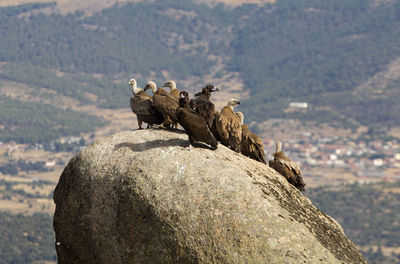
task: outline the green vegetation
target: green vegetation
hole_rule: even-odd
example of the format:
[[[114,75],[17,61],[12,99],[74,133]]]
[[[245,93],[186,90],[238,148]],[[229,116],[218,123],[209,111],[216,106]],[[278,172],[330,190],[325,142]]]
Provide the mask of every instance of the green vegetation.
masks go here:
[[[0,189],[0,194],[3,200],[11,200],[12,198],[16,198],[21,200],[33,198],[40,198],[51,199],[52,197],[52,193],[48,195],[43,194],[38,191],[32,192],[26,192],[25,190],[21,189],[14,189],[14,186],[22,183],[17,181],[12,181],[0,180],[0,186],[4,186],[5,188],[4,189]],[[37,190],[40,189],[45,185],[49,185],[53,187],[55,183],[51,182],[42,180],[29,182],[30,180],[32,180],[27,178],[27,182],[23,184],[25,184],[28,186],[32,187],[33,190]]]
[[[203,77],[214,63],[206,58],[209,53],[230,58],[229,68],[242,73],[246,86],[250,88],[252,97],[241,106],[251,120],[265,119],[265,113],[274,118],[296,118],[326,122],[336,121],[354,129],[354,120],[365,126],[400,125],[395,102],[400,95],[394,88],[390,94],[385,93],[381,98],[358,97],[351,94],[354,88],[385,67],[390,60],[400,55],[398,44],[400,32],[400,3],[396,2],[378,7],[371,11],[371,1],[360,0],[348,2],[337,0],[326,2],[311,0],[295,1],[283,0],[266,6],[245,5],[239,8],[227,9],[221,4],[212,8],[189,1],[168,1],[151,3],[131,3],[124,5],[116,5],[90,17],[84,17],[80,11],[66,16],[55,14],[29,13],[29,11],[46,7],[50,4],[35,4],[0,9],[6,19],[1,19],[0,60],[13,62],[1,72],[0,78],[27,83],[36,87],[44,87],[75,98],[84,103],[91,102],[86,93],[98,96],[97,105],[104,107],[125,107],[129,89],[123,84],[113,82],[116,76],[129,76],[133,73],[147,76],[151,70],[161,79],[161,71],[166,69],[176,78]],[[292,100],[305,100],[316,108],[304,114],[286,114],[282,111]],[[320,106],[330,106],[333,112],[314,110]],[[57,69],[71,74],[59,76],[51,69]],[[91,73],[103,73],[103,78],[92,78]],[[182,49],[181,45],[192,45],[191,49]],[[234,29],[233,34],[226,33],[232,25]],[[389,84],[396,89],[399,81]],[[367,105],[369,111],[358,111]],[[21,13],[26,14],[21,20]]]
[[[56,254],[54,246],[54,234],[52,224],[52,217],[47,214],[41,214],[37,213],[31,216],[26,216],[21,214],[15,215],[4,212],[0,212],[0,263],[21,264],[29,264],[41,261],[56,261]]]
[[[281,0],[272,5],[268,5],[255,11],[242,27],[238,27],[235,32],[236,37],[232,44],[234,51],[231,61],[231,69],[242,72],[246,86],[250,88],[252,96],[244,105],[245,109],[254,120],[261,120],[267,112],[271,118],[283,116],[282,110],[288,106],[282,99],[297,100],[305,100],[315,107],[328,106],[350,118],[369,125],[388,125],[400,125],[400,119],[391,115],[390,111],[397,110],[389,103],[382,109],[383,103],[387,98],[375,100],[370,98],[366,102],[364,97],[359,98],[351,93],[355,88],[383,69],[392,60],[400,55],[400,48],[398,44],[400,37],[400,2],[394,1],[387,5],[382,5],[371,11],[371,1],[367,0],[343,1],[339,0],[327,1],[307,0],[299,1]],[[343,96],[337,98],[333,93],[341,92]],[[285,103],[278,106],[272,107],[273,102]],[[360,107],[365,110],[368,102],[368,111],[359,111]],[[314,119],[306,113],[305,118]],[[332,122],[331,117],[324,122]],[[321,101],[321,95],[326,97]],[[341,98],[348,98],[344,102]],[[371,97],[370,93],[364,96]]]
[[[18,162],[10,162],[4,165],[0,166],[0,172],[4,174],[17,175],[19,170],[22,171],[34,171],[44,172],[52,170],[53,169],[50,169],[45,166],[46,162],[44,161],[40,161],[34,162],[22,160],[18,160]]]
[[[1,19],[0,60],[18,63],[28,63],[46,68],[59,69],[65,72],[77,73],[78,72],[111,74],[124,73],[138,73],[147,74],[151,71],[158,73],[165,69],[180,77],[186,77],[191,75],[200,76],[206,73],[212,61],[207,60],[203,49],[199,48],[195,52],[178,50],[179,40],[177,35],[181,35],[190,42],[207,37],[208,30],[206,23],[227,23],[223,20],[230,15],[221,16],[225,9],[221,8],[211,9],[204,5],[198,6],[186,1],[163,1],[154,3],[129,3],[122,6],[116,5],[88,18],[83,18],[82,13],[78,12],[64,16],[58,14],[44,15],[43,13],[31,14],[23,19],[19,18],[14,10],[3,9],[7,19]],[[164,13],[173,6],[177,6],[182,10],[200,9],[195,19],[189,19],[184,16],[180,21]]]
[[[65,74],[61,77],[54,71],[30,64],[9,64],[2,67],[2,72],[0,72],[0,78],[7,80],[18,82],[27,83],[30,87],[35,89],[35,92],[39,92],[39,88],[46,88],[54,91],[58,94],[71,97],[76,99],[83,103],[96,103],[99,107],[116,108],[126,107],[128,103],[131,92],[128,85],[114,82],[104,78],[96,78],[86,74]],[[86,94],[91,94],[96,96],[97,100],[90,99]]]
[[[27,83],[31,86],[51,89],[60,94],[73,97],[84,103],[93,102],[102,107],[113,108],[126,107],[130,91],[126,84],[114,80],[124,80],[137,75],[141,84],[147,81],[146,77],[154,71],[156,81],[164,79],[161,72],[166,69],[172,78],[178,80],[195,76],[203,78],[215,63],[208,55],[216,55],[224,59],[230,69],[241,73],[247,86],[251,91],[251,98],[241,105],[241,110],[252,120],[264,120],[267,112],[269,118],[294,118],[341,124],[345,127],[355,129],[359,124],[375,127],[400,125],[398,101],[400,97],[399,85],[400,79],[389,83],[387,88],[378,96],[367,91],[361,95],[353,93],[355,88],[386,67],[391,60],[400,56],[400,2],[395,1],[372,8],[372,0],[333,1],[305,0],[300,1],[282,0],[266,6],[246,5],[232,9],[220,4],[213,7],[182,0],[168,0],[164,1],[118,4],[90,17],[85,17],[82,12],[65,15],[40,13],[41,8],[53,7],[55,3],[45,4],[33,4],[0,9],[1,16],[0,21],[0,61],[11,62],[2,66],[1,79]],[[308,101],[313,109],[304,113],[284,113],[289,101]],[[94,72],[102,77],[93,77]]]
[[[393,183],[363,184],[355,184],[338,187],[321,187],[309,190],[306,194],[318,208],[334,218],[342,225],[346,234],[353,241],[358,245],[368,249],[374,246],[383,247],[400,247],[400,234],[398,231],[398,220],[400,216],[400,181]],[[381,253],[371,250],[364,250],[364,254],[369,258],[369,263],[398,263],[400,260],[400,255],[385,257]]]
[[[83,132],[89,132],[100,126],[105,124],[106,122],[98,117],[70,110],[63,110],[49,105],[30,102],[23,102],[5,97],[0,98],[0,127],[2,127],[0,135],[0,141],[15,141],[19,143],[45,143],[63,136],[69,136],[78,135]]]

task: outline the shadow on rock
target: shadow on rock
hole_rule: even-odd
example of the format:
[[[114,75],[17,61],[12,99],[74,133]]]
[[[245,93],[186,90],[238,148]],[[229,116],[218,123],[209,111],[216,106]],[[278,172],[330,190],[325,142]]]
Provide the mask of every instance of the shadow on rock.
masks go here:
[[[114,147],[114,151],[125,147],[129,148],[133,151],[136,152],[140,152],[155,148],[159,148],[173,146],[179,146],[184,147],[188,145],[188,140],[184,140],[179,138],[173,138],[175,139],[161,140],[162,139],[150,141],[142,143],[131,143],[127,142],[118,144]]]

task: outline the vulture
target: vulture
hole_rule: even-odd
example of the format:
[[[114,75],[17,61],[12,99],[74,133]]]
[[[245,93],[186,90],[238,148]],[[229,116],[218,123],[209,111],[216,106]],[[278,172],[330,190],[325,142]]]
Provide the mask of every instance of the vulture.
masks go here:
[[[177,101],[179,101],[179,93],[180,95],[178,88],[177,90],[175,81],[171,80],[170,80],[165,83],[164,83],[162,87],[166,87],[170,88],[170,94],[172,94],[174,98],[176,98]]]
[[[269,161],[269,166],[285,177],[288,181],[290,183],[294,186],[301,191],[305,191],[305,184],[302,178],[300,169],[298,165],[293,161],[286,157],[282,150],[282,144],[279,140],[276,143],[276,151],[273,155],[274,159]]]
[[[201,92],[195,94],[195,98],[191,99],[189,102],[189,106],[195,111],[201,115],[206,121],[210,129],[213,125],[214,120],[215,116],[215,105],[210,101],[211,93],[215,91],[219,91],[219,89],[210,84],[208,84],[204,88],[203,87]]]
[[[260,162],[266,164],[266,157],[265,155],[263,143],[260,137],[256,134],[250,131],[247,125],[243,124],[244,120],[244,116],[242,112],[236,112],[236,113],[240,120],[241,121],[242,137],[240,145],[240,150],[242,154]]]
[[[179,108],[177,109],[176,114],[178,118],[179,124],[184,128],[188,135],[190,144],[189,147],[195,143],[200,142],[208,144],[213,150],[217,149],[218,142],[217,141],[211,132],[206,122],[202,116],[193,110],[189,106],[189,99],[187,91],[181,91],[180,94],[179,104]]]
[[[161,112],[164,118],[164,123],[160,127],[169,127],[173,124],[176,129],[178,127],[178,121],[176,115],[176,110],[179,106],[179,99],[175,98],[172,94],[165,91],[162,87],[157,89],[156,85],[153,81],[149,81],[146,85],[144,89],[145,91],[149,89],[153,90],[153,103],[156,108]]]
[[[132,112],[136,114],[138,123],[139,129],[142,129],[142,122],[148,123],[147,128],[151,127],[155,124],[159,125],[163,123],[164,119],[162,113],[157,110],[153,103],[152,97],[147,94],[144,90],[137,87],[136,79],[130,79],[129,83],[132,87],[132,91],[134,95],[130,99],[130,104]]]
[[[242,134],[241,125],[239,118],[233,110],[233,107],[238,104],[240,104],[240,101],[235,99],[229,99],[227,106],[223,107],[220,113],[216,119],[216,129],[219,137],[222,143],[223,144],[231,148],[237,152],[240,152],[240,143],[242,138]]]

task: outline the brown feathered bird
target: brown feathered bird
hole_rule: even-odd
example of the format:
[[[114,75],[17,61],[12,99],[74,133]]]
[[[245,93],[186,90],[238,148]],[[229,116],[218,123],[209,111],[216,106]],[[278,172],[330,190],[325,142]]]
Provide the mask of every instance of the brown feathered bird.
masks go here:
[[[179,103],[180,107],[177,110],[177,115],[179,123],[185,130],[188,134],[190,143],[189,147],[197,142],[201,142],[210,145],[212,149],[217,149],[218,143],[211,132],[203,117],[189,107],[189,97],[186,91],[180,92],[180,98]]]
[[[176,111],[179,106],[179,99],[169,92],[168,92],[161,87],[157,89],[156,85],[153,81],[149,81],[146,85],[144,89],[145,91],[151,89],[153,93],[153,103],[156,108],[161,112],[164,118],[164,123],[160,127],[170,127],[172,124],[176,129],[178,125],[178,120],[176,115]]]
[[[211,128],[213,124],[215,116],[215,105],[210,101],[211,93],[217,91],[219,91],[219,89],[210,84],[208,84],[204,88],[203,87],[201,92],[195,94],[195,98],[191,99],[189,102],[190,109],[191,108],[202,116],[206,121],[209,127]]]
[[[305,187],[306,185],[303,180],[299,166],[295,162],[291,160],[287,157],[285,155],[282,151],[282,144],[279,140],[276,143],[276,151],[273,155],[274,159],[269,161],[269,166],[276,170],[279,173],[285,177],[288,181],[290,183],[294,186],[301,191],[305,191]]]
[[[134,95],[130,99],[130,104],[132,112],[136,114],[139,129],[142,129],[142,122],[148,123],[147,128],[151,127],[155,124],[159,125],[163,123],[164,119],[162,113],[158,111],[156,107],[153,105],[153,101],[151,96],[147,94],[144,90],[137,87],[137,83],[135,79],[130,79],[129,83],[132,87],[132,91]]]
[[[244,116],[242,112],[236,112],[241,122],[242,135],[242,139],[240,145],[240,150],[242,154],[249,157],[253,159],[261,162],[265,164],[266,162],[266,157],[265,155],[263,143],[261,139],[258,135],[254,133],[249,130],[248,125],[243,124],[244,120]]]
[[[235,99],[230,99],[227,106],[223,107],[221,111],[216,119],[216,129],[222,144],[229,147],[237,152],[240,152],[240,144],[242,137],[242,133],[240,121],[238,117],[233,110],[233,107],[240,103],[240,101]]]

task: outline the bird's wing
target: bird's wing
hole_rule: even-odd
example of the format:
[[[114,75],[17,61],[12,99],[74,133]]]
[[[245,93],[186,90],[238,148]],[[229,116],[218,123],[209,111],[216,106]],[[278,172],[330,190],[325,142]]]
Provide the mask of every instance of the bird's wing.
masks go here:
[[[256,133],[250,132],[248,134],[247,132],[246,139],[248,140],[249,144],[249,149],[251,153],[254,153],[258,160],[264,162],[265,164],[266,160],[263,143],[260,137],[255,134]]]
[[[152,105],[153,104],[150,96],[146,97],[139,94],[138,95],[132,96],[130,99],[130,105],[133,112],[137,115],[149,115],[154,113],[154,109]]]
[[[154,94],[153,99],[153,103],[156,108],[165,115],[169,116],[173,121],[177,120],[176,115],[176,111],[179,106],[179,102],[171,95],[159,94]]]
[[[241,140],[242,135],[241,130],[241,126],[240,121],[236,114],[233,113],[229,107],[224,107],[221,111],[218,118],[220,125],[220,129],[223,137],[227,139],[227,138],[231,136],[237,138]]]
[[[282,158],[278,159],[280,160],[277,160],[290,170],[292,170],[295,174],[300,175],[301,175],[301,171],[300,168],[297,163],[293,161],[286,157]]]
[[[206,122],[203,117],[191,109],[181,107],[177,109],[177,115],[180,125],[184,128],[187,133],[193,137],[196,141],[200,141],[208,144],[213,146],[218,144],[215,138],[211,132]]]
[[[196,110],[206,121],[209,127],[211,127],[215,116],[215,105],[211,102],[207,100],[201,99],[195,101],[197,101],[196,108]]]

